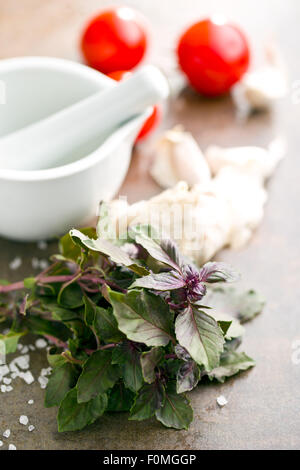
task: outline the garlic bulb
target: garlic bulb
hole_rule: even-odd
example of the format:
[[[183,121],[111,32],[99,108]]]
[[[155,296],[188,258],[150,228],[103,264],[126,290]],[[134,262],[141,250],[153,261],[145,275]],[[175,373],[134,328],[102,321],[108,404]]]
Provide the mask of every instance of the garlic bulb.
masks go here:
[[[125,200],[110,202],[110,215],[116,223],[119,233],[124,232],[129,225],[148,224],[155,227],[160,233],[161,237],[169,237],[175,240],[183,253],[200,265],[212,258],[220,250],[226,246],[235,249],[240,248],[246,244],[261,221],[264,213],[264,205],[267,199],[267,193],[264,187],[265,180],[270,177],[276,166],[284,154],[285,148],[282,139],[275,139],[267,149],[256,147],[240,147],[223,149],[219,147],[209,147],[206,153],[207,162],[214,177],[190,187],[186,181],[182,181],[147,201],[140,201],[129,206]],[[182,172],[178,177],[183,176]]]
[[[288,89],[286,73],[281,59],[277,50],[273,47],[269,46],[266,51],[266,63],[255,70],[247,72],[240,81],[234,88],[233,95],[238,107],[243,108],[248,108],[248,111],[257,110],[264,110],[270,108],[274,101],[284,97],[287,93]]]
[[[178,126],[171,130],[167,131],[157,143],[155,148],[154,157],[154,161],[150,171],[153,178],[162,188],[168,188],[173,186],[180,181],[185,181],[190,185],[198,183],[202,183],[210,180],[210,170],[197,143],[190,133],[184,131]]]

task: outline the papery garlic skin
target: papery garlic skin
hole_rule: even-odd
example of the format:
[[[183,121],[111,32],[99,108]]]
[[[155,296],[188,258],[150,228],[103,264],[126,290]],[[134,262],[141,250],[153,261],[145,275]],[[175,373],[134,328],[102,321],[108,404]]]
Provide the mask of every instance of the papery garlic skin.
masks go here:
[[[210,180],[211,177],[209,168],[201,150],[197,143],[191,134],[182,130],[179,126],[164,133],[162,137],[158,141],[155,147],[153,164],[150,170],[150,174],[160,187],[165,188],[170,188],[180,181],[185,181],[191,186],[197,183],[204,183]]]

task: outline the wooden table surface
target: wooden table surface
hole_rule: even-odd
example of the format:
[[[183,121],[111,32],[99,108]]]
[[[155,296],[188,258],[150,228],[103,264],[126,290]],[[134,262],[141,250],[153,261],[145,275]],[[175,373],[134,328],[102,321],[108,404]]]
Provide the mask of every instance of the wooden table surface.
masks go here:
[[[300,77],[299,32],[300,3],[296,0],[243,0],[220,0],[208,2],[201,0],[127,0],[126,4],[137,7],[149,18],[153,32],[152,49],[148,59],[172,73],[175,63],[172,50],[179,31],[187,24],[206,14],[221,13],[236,21],[244,27],[252,41],[255,56],[260,62],[263,43],[273,36],[280,45],[289,70],[290,94],[270,113],[253,116],[245,122],[238,119],[235,107],[229,97],[211,101],[204,100],[189,90],[185,90],[171,105],[162,127],[182,123],[192,133],[204,149],[208,144],[235,145],[265,145],[276,135],[281,134],[288,140],[288,154],[269,184],[269,197],[264,220],[249,245],[240,252],[223,251],[221,258],[236,266],[243,274],[246,284],[260,290],[266,297],[268,302],[263,314],[248,326],[244,343],[245,350],[257,360],[257,367],[224,384],[199,387],[190,395],[196,415],[189,431],[167,430],[154,420],[142,422],[127,421],[127,416],[122,414],[108,415],[84,431],[59,435],[56,430],[55,409],[43,409],[43,392],[36,383],[30,386],[15,380],[13,392],[0,396],[0,434],[8,427],[12,432],[11,441],[20,449],[288,449],[300,448],[300,366],[292,361],[293,343],[300,339],[300,299],[299,288],[300,260],[299,227],[300,134],[299,129],[300,105],[293,104],[292,87]],[[105,6],[121,2],[98,0],[0,0],[0,58],[22,55],[48,55],[80,60],[77,44],[80,30],[89,16]],[[56,243],[49,244],[47,252],[39,250],[35,244],[20,244],[0,239],[0,277],[13,281],[32,274],[31,260],[34,255],[42,258],[56,251]],[[154,194],[158,189],[147,175],[149,143],[135,151],[130,172],[121,192],[134,200]],[[31,354],[32,370],[37,373],[47,363],[43,354],[36,352]],[[37,430],[32,433],[26,432],[18,422],[20,414],[27,414]],[[7,265],[15,256],[21,256],[23,263],[17,271],[11,271]],[[228,398],[228,405],[221,409],[216,405],[216,396],[223,394]],[[26,403],[29,398],[34,398],[35,403],[30,409]]]

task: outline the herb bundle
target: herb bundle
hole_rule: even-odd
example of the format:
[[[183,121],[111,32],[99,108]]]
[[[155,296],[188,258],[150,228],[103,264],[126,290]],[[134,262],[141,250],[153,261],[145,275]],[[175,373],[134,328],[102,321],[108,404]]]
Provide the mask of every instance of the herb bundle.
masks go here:
[[[45,396],[45,407],[58,406],[58,428],[60,432],[79,430],[92,423],[106,411],[113,412],[130,411],[129,420],[143,420],[154,416],[167,427],[187,429],[193,418],[193,412],[186,394],[204,380],[216,380],[222,383],[226,378],[254,366],[254,361],[244,353],[237,351],[244,329],[242,323],[250,319],[262,310],[264,302],[254,291],[238,292],[234,289],[212,284],[231,282],[238,276],[223,263],[210,262],[199,268],[182,256],[172,241],[153,238],[153,230],[147,226],[138,226],[129,229],[125,239],[112,241],[104,238],[93,229],[73,230],[60,240],[60,254],[52,256],[52,265],[36,277],[13,284],[2,282],[0,286],[0,317],[11,325],[9,333],[0,337],[6,346],[7,353],[15,351],[20,337],[29,332],[45,336],[55,345],[48,350],[48,359],[52,369]]]

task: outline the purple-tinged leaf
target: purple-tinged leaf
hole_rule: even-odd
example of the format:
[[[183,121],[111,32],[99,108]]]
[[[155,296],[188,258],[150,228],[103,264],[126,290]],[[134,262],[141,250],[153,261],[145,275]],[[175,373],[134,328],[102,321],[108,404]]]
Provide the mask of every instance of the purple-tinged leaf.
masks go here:
[[[156,377],[155,374],[155,369],[164,357],[164,351],[163,349],[159,347],[154,347],[156,348],[153,348],[149,351],[143,352],[141,356],[141,363],[142,371],[145,382],[149,383],[153,383],[154,382]]]
[[[136,279],[134,283],[129,287],[132,288],[136,287],[140,287],[162,291],[167,291],[171,290],[178,289],[185,286],[185,281],[180,274],[176,271],[172,271],[159,273],[157,274],[152,274]]]
[[[207,282],[211,283],[222,282],[234,282],[238,280],[240,276],[235,272],[234,272],[232,268],[221,262],[209,262],[204,265],[200,271],[200,278],[201,282]]]
[[[177,376],[177,393],[182,393],[190,391],[196,387],[199,381],[201,376],[199,367],[195,361],[192,360],[188,362],[184,362],[178,371]]]
[[[144,385],[138,394],[131,409],[129,420],[138,420],[138,421],[150,418],[154,415],[156,411],[160,409],[163,405],[165,400],[165,390],[163,385],[158,381],[151,384]]]
[[[188,362],[192,359],[190,355],[186,349],[179,344],[177,344],[174,349],[175,349],[175,352],[178,358],[186,362]]]
[[[181,258],[178,249],[176,245],[172,240],[168,239],[154,239],[149,236],[149,231],[152,230],[151,227],[145,226],[138,226],[130,228],[130,233],[135,239],[136,243],[142,246],[152,257],[158,261],[167,265],[180,272]]]
[[[183,346],[189,353],[194,360],[200,365],[204,365],[206,370],[211,370],[218,366],[221,354],[223,350],[224,339],[222,331],[215,319],[195,307],[190,305],[188,308],[178,315],[175,324],[176,337],[181,346]]]

